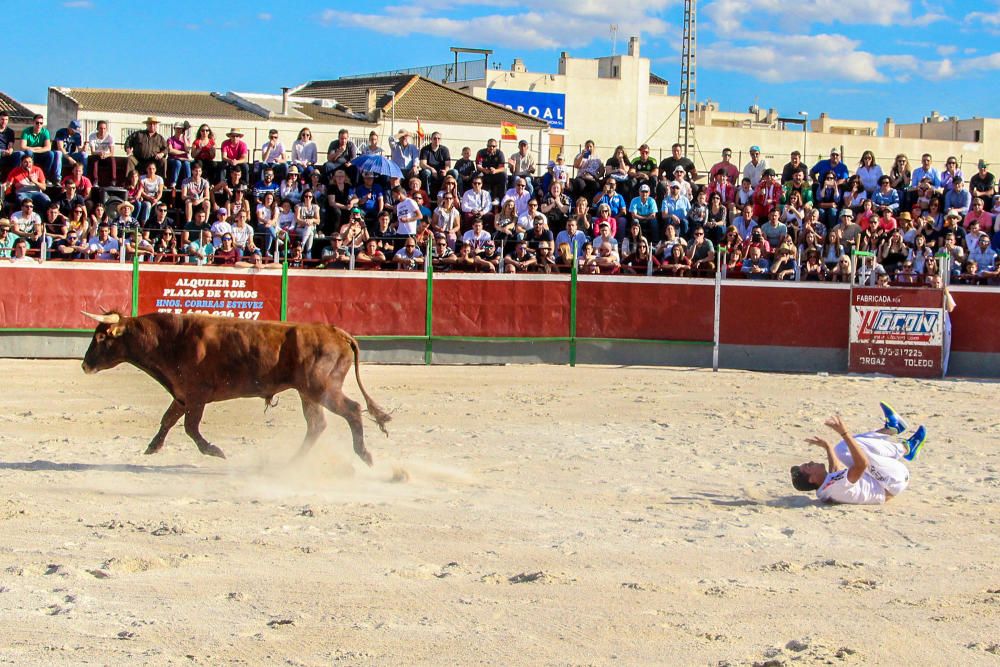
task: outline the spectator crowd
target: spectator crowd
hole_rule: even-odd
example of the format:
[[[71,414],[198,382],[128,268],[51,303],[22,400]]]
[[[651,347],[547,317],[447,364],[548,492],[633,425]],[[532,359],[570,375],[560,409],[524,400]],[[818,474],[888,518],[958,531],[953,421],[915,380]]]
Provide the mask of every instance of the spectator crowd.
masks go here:
[[[632,156],[620,145],[605,160],[591,141],[569,162],[563,156],[539,165],[525,140],[507,157],[492,138],[482,148],[462,147],[456,160],[438,131],[418,143],[407,129],[383,140],[374,130],[364,142],[354,142],[345,129],[322,151],[306,126],[290,144],[273,129],[262,146],[250,148],[240,128],[229,128],[221,139],[212,127],[176,123],[164,137],[154,116],[119,149],[105,120],[85,137],[77,120],[51,134],[40,114],[18,134],[0,110],[0,176],[3,180],[0,256],[15,261],[138,258],[142,261],[263,267],[285,259],[294,267],[420,270],[429,256],[437,270],[488,272],[565,272],[575,265],[581,273],[700,276],[723,270],[731,278],[851,282],[859,264],[872,282],[919,286],[940,280],[937,257],[946,257],[950,280],[971,284],[1000,283],[1000,196],[988,164],[980,159],[975,174],[965,175],[951,156],[939,168],[930,154],[920,156],[918,166],[898,154],[886,170],[868,150],[850,167],[837,149],[812,166],[795,150],[785,165],[768,165],[758,146],[750,147],[747,165],[734,165],[730,149],[702,176],[678,144],[658,163],[644,144]]]

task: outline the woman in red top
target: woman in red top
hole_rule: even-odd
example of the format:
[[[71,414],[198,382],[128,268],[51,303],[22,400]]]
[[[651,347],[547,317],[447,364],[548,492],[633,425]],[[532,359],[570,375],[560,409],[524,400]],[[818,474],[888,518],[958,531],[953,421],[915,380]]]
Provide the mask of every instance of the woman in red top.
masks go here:
[[[235,265],[240,258],[239,250],[235,246],[232,234],[227,233],[222,236],[222,245],[214,251],[213,262],[216,265],[225,265],[230,266]]]
[[[215,164],[216,154],[216,145],[213,131],[207,124],[203,124],[199,127],[190,149],[191,157],[202,164],[203,172],[207,180],[212,183],[216,182],[217,169]]]

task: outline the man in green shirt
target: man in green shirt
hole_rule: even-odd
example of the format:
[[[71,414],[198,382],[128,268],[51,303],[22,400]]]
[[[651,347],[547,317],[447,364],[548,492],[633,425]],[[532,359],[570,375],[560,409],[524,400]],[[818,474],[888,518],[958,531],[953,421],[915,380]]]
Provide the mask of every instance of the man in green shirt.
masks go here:
[[[48,129],[44,127],[44,115],[36,114],[33,118],[32,126],[24,129],[21,135],[16,163],[20,164],[22,156],[31,155],[34,159],[34,163],[45,172],[46,176],[50,183],[57,184],[61,181],[62,161],[62,155],[59,151],[53,150],[52,141]]]

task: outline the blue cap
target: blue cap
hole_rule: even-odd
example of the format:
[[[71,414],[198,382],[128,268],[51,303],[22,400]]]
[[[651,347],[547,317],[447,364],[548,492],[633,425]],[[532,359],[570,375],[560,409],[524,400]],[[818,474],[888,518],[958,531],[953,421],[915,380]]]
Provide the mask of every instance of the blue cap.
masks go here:
[[[71,129],[77,130],[81,129],[81,123],[77,120],[71,120],[67,126]]]
[[[749,150],[752,152],[759,152],[760,150],[759,146],[755,145],[752,145]]]

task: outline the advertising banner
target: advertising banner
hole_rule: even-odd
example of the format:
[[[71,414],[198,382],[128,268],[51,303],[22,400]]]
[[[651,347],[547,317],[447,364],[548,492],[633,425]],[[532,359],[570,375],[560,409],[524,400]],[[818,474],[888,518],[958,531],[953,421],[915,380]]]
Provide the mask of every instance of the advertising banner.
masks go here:
[[[849,371],[866,373],[875,372],[908,377],[940,377],[942,373],[942,356],[944,337],[943,297],[941,291],[915,288],[857,288],[852,291],[849,354]]]
[[[549,123],[551,128],[558,129],[565,129],[565,94],[488,88],[487,93],[487,100],[507,107],[515,111],[533,116]]]
[[[154,270],[140,269],[138,314],[157,312],[181,314],[195,313],[254,320],[280,320],[281,282],[280,274],[274,273],[267,274],[229,270],[220,272],[211,272],[203,269],[186,272],[182,270]]]

